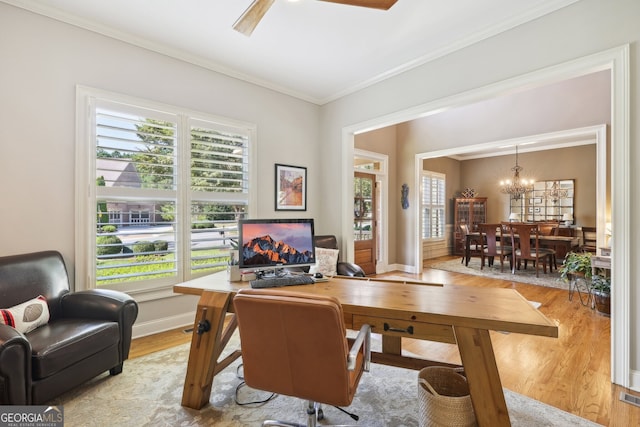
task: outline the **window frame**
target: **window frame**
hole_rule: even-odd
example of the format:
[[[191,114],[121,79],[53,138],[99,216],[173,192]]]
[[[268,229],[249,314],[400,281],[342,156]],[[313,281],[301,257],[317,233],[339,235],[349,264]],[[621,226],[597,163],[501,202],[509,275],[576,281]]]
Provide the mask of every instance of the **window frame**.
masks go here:
[[[75,290],[93,289],[97,287],[95,273],[96,256],[95,233],[97,223],[96,215],[92,215],[97,202],[96,181],[96,145],[94,141],[96,124],[95,112],[97,104],[104,102],[118,104],[133,111],[152,110],[177,117],[178,132],[177,141],[189,141],[189,143],[177,143],[178,159],[178,186],[189,186],[177,192],[176,204],[184,207],[182,212],[189,212],[192,200],[190,196],[190,168],[180,168],[181,159],[190,159],[190,132],[192,123],[205,122],[215,124],[215,129],[228,130],[245,134],[248,139],[247,155],[248,173],[247,193],[241,193],[235,198],[224,193],[211,193],[196,200],[239,202],[247,202],[246,217],[254,217],[257,207],[257,156],[256,125],[249,123],[169,105],[84,86],[76,86],[76,184],[75,207],[76,216],[75,251]],[[192,273],[190,268],[181,268],[176,276],[158,279],[137,281],[99,286],[101,288],[122,290],[135,296],[138,301],[163,298],[174,295],[173,285],[201,276]],[[177,225],[176,236],[182,243],[176,242],[176,251],[190,260],[190,227],[186,228],[186,223],[183,219]],[[183,215],[189,221],[190,214]]]
[[[421,239],[423,242],[444,241],[446,237],[446,179],[446,175],[442,173],[425,170],[422,171],[420,182],[421,187],[420,190],[420,204],[421,208],[420,213],[420,220],[423,225],[421,235]],[[441,229],[441,235],[434,237],[425,237],[425,230],[424,223],[425,225],[424,211],[428,206],[431,210],[435,208],[443,210],[442,224]],[[442,180],[443,194],[443,204],[435,203],[425,203],[424,196],[425,177],[431,179],[435,179]],[[432,230],[431,217],[429,217],[428,222],[430,230]],[[431,200],[433,200],[433,195],[431,195]]]

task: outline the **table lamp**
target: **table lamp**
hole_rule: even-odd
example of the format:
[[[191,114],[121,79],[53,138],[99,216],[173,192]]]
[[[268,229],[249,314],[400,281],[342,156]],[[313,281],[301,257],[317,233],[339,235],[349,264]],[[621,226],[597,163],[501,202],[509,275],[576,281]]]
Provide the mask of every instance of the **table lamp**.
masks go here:
[[[572,214],[568,213],[564,213],[566,214],[563,214],[562,219],[565,223],[565,226],[569,227],[571,226],[573,221],[573,217]]]
[[[513,213],[510,213],[509,218],[508,218],[510,222],[517,221],[519,221],[519,214],[515,213],[511,212]]]

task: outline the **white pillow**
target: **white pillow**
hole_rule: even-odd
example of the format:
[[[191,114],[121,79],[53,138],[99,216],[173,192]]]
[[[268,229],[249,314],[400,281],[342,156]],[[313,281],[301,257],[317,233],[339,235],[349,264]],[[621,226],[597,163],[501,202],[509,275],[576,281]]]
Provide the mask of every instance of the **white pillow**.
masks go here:
[[[41,295],[38,297],[21,304],[12,307],[7,309],[0,309],[0,323],[10,326],[22,333],[27,333],[35,329],[40,326],[48,323],[50,316],[46,299]]]
[[[338,260],[339,250],[335,249],[331,249],[316,247],[315,250],[317,271],[321,273],[325,276],[333,276],[337,274],[336,268]]]

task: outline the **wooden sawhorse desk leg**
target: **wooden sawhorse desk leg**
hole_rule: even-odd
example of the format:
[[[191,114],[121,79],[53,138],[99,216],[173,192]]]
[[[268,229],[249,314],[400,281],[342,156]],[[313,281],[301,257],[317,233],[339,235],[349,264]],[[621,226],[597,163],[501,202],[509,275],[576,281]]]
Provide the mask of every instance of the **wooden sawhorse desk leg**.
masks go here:
[[[204,291],[200,298],[196,314],[182,399],[182,405],[194,409],[201,409],[209,400],[214,376],[242,354],[238,349],[221,361],[217,360],[237,326],[235,314],[223,332],[224,321],[231,301],[231,294],[218,292],[210,292]]]
[[[453,327],[466,376],[467,376],[472,402],[479,427],[510,426],[510,421],[502,387],[488,330],[463,327]]]

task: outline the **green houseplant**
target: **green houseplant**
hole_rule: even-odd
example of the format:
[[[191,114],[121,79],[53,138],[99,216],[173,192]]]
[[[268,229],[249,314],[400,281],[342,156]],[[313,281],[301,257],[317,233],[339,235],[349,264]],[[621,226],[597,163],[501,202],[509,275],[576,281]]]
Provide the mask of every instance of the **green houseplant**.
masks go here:
[[[611,278],[604,274],[597,274],[592,276],[592,287],[591,287],[594,299],[595,307],[598,312],[605,315],[610,315],[610,304],[611,282]]]
[[[570,302],[575,291],[577,291],[581,303],[586,306],[590,303],[591,297],[589,286],[589,281],[592,275],[591,258],[591,253],[587,252],[568,252],[562,265],[559,269],[560,276],[559,280],[563,280],[569,284],[569,298]]]
[[[591,258],[591,252],[569,252],[566,256],[562,266],[559,268],[560,278],[566,282],[570,282],[574,275],[575,276],[584,277],[586,280],[591,279],[592,275]]]

